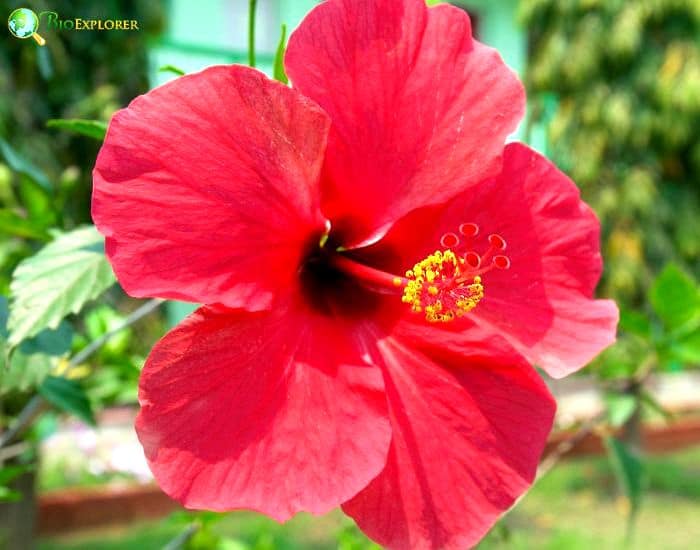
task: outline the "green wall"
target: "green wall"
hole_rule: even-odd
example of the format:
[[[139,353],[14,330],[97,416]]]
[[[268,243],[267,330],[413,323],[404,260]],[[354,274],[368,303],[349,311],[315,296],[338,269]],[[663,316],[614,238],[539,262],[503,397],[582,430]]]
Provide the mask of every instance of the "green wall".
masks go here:
[[[169,0],[166,10],[168,20],[166,34],[152,47],[151,56],[153,84],[157,85],[171,78],[167,73],[158,73],[158,67],[168,64],[177,66],[190,73],[216,63],[245,63],[247,59],[247,20],[248,0]],[[508,65],[521,75],[526,64],[526,34],[518,27],[515,16],[518,0],[457,0],[452,3],[476,12],[479,19],[479,39],[498,49]],[[279,38],[280,25],[285,22],[289,30],[294,29],[310,9],[316,4],[316,0],[258,0],[258,15],[256,28],[257,42],[257,56],[261,70],[271,71],[275,46]]]
[[[169,0],[166,9],[168,16],[166,32],[152,48],[150,57],[152,80],[154,86],[171,79],[174,75],[157,71],[161,66],[171,64],[188,72],[194,72],[212,64],[247,63],[248,0]],[[260,70],[271,73],[274,54],[279,38],[281,23],[287,24],[288,30],[295,28],[307,12],[316,4],[316,0],[258,0],[256,24],[256,56]]]

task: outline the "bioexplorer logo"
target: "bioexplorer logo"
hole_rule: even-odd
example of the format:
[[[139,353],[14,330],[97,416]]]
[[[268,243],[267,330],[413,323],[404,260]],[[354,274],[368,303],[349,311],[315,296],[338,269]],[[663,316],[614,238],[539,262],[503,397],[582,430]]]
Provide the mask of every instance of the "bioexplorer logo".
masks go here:
[[[31,10],[27,8],[21,8],[13,10],[8,19],[8,27],[12,35],[20,39],[32,38],[42,47],[45,43],[45,39],[38,34],[39,22],[38,16]]]
[[[37,32],[41,21],[46,29],[63,31],[140,31],[138,20],[120,19],[86,19],[78,17],[65,19],[61,19],[56,11],[43,11],[38,14],[27,8],[14,9],[8,19],[8,27],[12,35],[20,39],[32,38],[42,47],[47,41]]]

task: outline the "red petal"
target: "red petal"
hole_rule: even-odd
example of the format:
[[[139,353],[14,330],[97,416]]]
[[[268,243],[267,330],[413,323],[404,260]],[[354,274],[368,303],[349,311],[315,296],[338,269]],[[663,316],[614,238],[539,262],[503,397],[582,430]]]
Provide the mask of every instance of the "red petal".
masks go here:
[[[522,144],[513,143],[505,149],[503,172],[499,177],[477,189],[478,193],[467,204],[466,216],[478,223],[489,224],[489,230],[506,238],[511,267],[508,271],[495,270],[483,277],[489,286],[482,306],[474,317],[476,321],[491,324],[531,361],[539,365],[554,377],[562,377],[584,366],[615,340],[618,311],[613,301],[591,299],[602,269],[599,239],[599,222],[591,209],[581,201],[578,189],[574,183],[545,158]]]
[[[502,174],[475,186],[444,207],[426,208],[412,213],[396,224],[381,243],[366,252],[368,261],[377,263],[389,258],[384,268],[401,272],[439,247],[440,236],[464,223],[475,223],[481,228],[478,252],[488,246],[484,236],[495,233],[505,238],[510,265],[508,270],[495,269],[482,276],[486,295],[467,320],[434,327],[428,338],[454,339],[459,331],[473,321],[499,333],[532,362],[538,364],[554,377],[562,377],[584,366],[602,350],[614,342],[618,315],[617,307],[612,301],[591,299],[602,268],[599,241],[599,222],[590,208],[582,202],[576,185],[546,159],[522,144],[514,143],[506,147]]]
[[[324,170],[324,213],[330,217],[345,247],[380,236],[390,223],[419,206],[440,202],[496,172],[505,137],[514,130],[524,111],[524,90],[516,77],[506,66],[497,53],[472,39],[470,21],[465,11],[448,5],[427,9],[424,0],[327,0],[313,10],[291,36],[285,60],[288,74],[296,87],[323,107],[333,120]]]
[[[319,209],[319,174],[326,143],[329,119],[317,106],[293,90],[272,81],[256,70],[238,66],[221,66],[179,78],[140,97],[114,116],[94,170],[93,219],[106,238],[106,249],[121,284],[131,296],[157,296],[254,309],[267,308],[275,291],[286,286],[297,269],[300,257],[313,234],[322,231],[324,222]]]
[[[165,492],[188,507],[221,511],[242,508],[254,509],[282,521],[301,510],[322,514],[353,496],[383,469],[391,436],[381,373],[377,367],[368,365],[362,335],[351,328],[292,309],[253,313],[202,307],[162,339],[153,350],[142,373],[140,385],[141,412],[137,420],[137,431],[154,475]]]
[[[553,419],[555,405],[539,376],[501,341],[476,330],[469,332],[471,343],[465,355],[459,356],[436,347],[426,347],[418,352],[391,338],[380,345],[386,364],[385,381],[393,430],[393,439],[386,468],[366,489],[343,506],[344,511],[353,517],[364,532],[382,545],[392,549],[461,549],[472,547],[500,516],[531,483]],[[399,337],[404,341],[411,335],[403,334]]]

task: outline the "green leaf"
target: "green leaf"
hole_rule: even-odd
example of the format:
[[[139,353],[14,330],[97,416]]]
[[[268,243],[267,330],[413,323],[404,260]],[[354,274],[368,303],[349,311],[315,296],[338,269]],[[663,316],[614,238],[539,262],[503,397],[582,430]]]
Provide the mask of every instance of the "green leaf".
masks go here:
[[[22,205],[27,212],[27,217],[32,220],[34,224],[47,228],[55,224],[57,217],[56,206],[52,191],[46,189],[32,179],[22,175],[19,182],[18,191]]]
[[[23,474],[29,472],[33,469],[31,465],[8,465],[0,468],[0,486],[5,486],[12,481]]]
[[[178,76],[182,76],[186,74],[185,71],[171,64],[167,64],[162,66],[158,69],[161,72],[169,72],[177,75]]]
[[[39,394],[43,396],[47,401],[61,410],[74,415],[89,424],[95,425],[95,419],[90,402],[84,390],[79,382],[62,377],[48,376],[38,388]]]
[[[26,473],[31,471],[34,468],[30,465],[11,465],[0,467],[0,503],[15,502],[19,501],[22,497],[21,493],[10,488],[8,486],[13,480]]]
[[[0,366],[0,396],[15,391],[27,391],[39,385],[57,363],[60,358],[66,356],[70,350],[73,337],[73,331],[68,323],[62,322],[57,329],[45,329],[33,338],[24,341],[12,354],[9,360],[9,364]],[[4,296],[0,296],[0,346],[6,351],[7,330],[6,326],[9,312],[7,300]]]
[[[78,313],[87,301],[95,298],[115,282],[113,273],[104,253],[103,238],[93,226],[85,226],[66,233],[57,233],[55,240],[44,247],[36,254],[22,261],[14,272],[11,286],[12,300],[8,325],[10,334],[8,340],[10,346],[15,346],[25,339],[35,335],[45,328],[56,328],[62,319],[71,313]]]
[[[285,24],[281,24],[281,33],[276,52],[274,62],[274,79],[285,84],[288,84],[288,78],[285,71],[284,62],[284,58],[286,47],[286,42],[287,28]]]
[[[19,491],[10,490],[9,488],[0,486],[0,503],[6,503],[17,502],[22,499],[22,495]]]
[[[70,131],[82,135],[101,141],[103,141],[105,137],[107,129],[107,123],[97,120],[75,119],[49,119],[45,125],[49,128],[53,128]]]
[[[16,172],[24,175],[34,181],[46,190],[50,190],[52,186],[48,178],[42,171],[16,152],[4,139],[0,138],[0,152],[11,169]]]
[[[644,470],[642,460],[620,440],[613,437],[606,438],[606,445],[609,457],[621,489],[628,500],[630,506],[628,520],[628,529],[632,526],[640,505],[643,489],[643,480]]]
[[[620,312],[620,320],[619,325],[622,330],[631,334],[647,339],[651,336],[651,322],[649,317],[638,311],[623,309]]]
[[[637,408],[637,401],[634,395],[615,393],[609,393],[605,395],[605,401],[607,408],[608,422],[615,427],[621,427],[630,418]]]
[[[13,391],[28,391],[38,386],[58,364],[59,360],[67,355],[71,348],[73,332],[68,323],[62,322],[57,329],[45,329],[33,338],[23,341],[19,347],[12,354],[6,370],[0,378],[0,395]]]
[[[37,223],[35,220],[27,219],[8,209],[2,208],[0,211],[0,233],[7,236],[14,237],[19,237],[46,241],[50,240],[50,236],[46,230],[43,224]]]
[[[101,304],[82,317],[86,333],[89,340],[96,340],[109,332],[122,326],[126,320],[126,316],[122,315],[107,305]],[[113,335],[100,349],[100,355],[104,357],[123,357],[127,350],[131,338],[132,332],[130,328],[126,328]]]
[[[695,317],[700,315],[700,293],[694,281],[674,264],[668,264],[652,284],[649,295],[649,299],[655,311],[668,328],[672,330],[678,328]]]
[[[693,364],[700,364],[700,330],[697,330],[688,335],[677,339],[673,344],[672,349],[674,356],[678,358],[680,361]]]

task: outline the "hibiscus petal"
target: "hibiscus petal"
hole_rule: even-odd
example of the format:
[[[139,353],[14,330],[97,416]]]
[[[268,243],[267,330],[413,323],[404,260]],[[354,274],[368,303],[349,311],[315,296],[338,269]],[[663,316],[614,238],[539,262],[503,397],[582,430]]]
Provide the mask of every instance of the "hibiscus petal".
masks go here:
[[[206,307],[198,310],[156,344],[141,375],[139,398],[142,406],[137,422],[137,431],[153,473],[164,492],[190,508],[221,511],[242,508],[258,510],[282,522],[300,510],[322,514],[356,494],[383,469],[391,437],[380,370],[367,362],[364,332],[293,308],[255,313]]]
[[[405,345],[407,333],[379,344],[386,365],[385,382],[393,431],[392,443],[386,468],[366,489],[343,506],[344,511],[354,518],[362,530],[379,543],[391,549],[461,549],[473,546],[500,516],[531,483],[554,416],[555,404],[539,376],[504,341],[473,328],[468,334],[472,344],[462,357],[428,344],[418,351],[413,344]]]
[[[503,170],[500,176],[475,189],[474,197],[466,201],[464,216],[483,226],[484,230],[502,235],[508,243],[507,253],[512,267],[505,271],[494,270],[483,277],[488,286],[487,297],[474,314],[475,321],[491,325],[531,361],[539,365],[554,377],[563,377],[587,364],[601,351],[615,341],[619,310],[613,301],[591,299],[602,270],[599,235],[600,227],[594,212],[581,200],[577,186],[544,157],[522,144],[514,143],[505,149]]]
[[[319,107],[292,90],[267,78],[260,72],[242,66],[220,66],[177,79],[142,96],[114,116],[94,170],[93,219],[106,238],[106,249],[122,287],[134,297],[156,296],[255,309],[267,308],[276,290],[285,287],[296,272],[300,258],[313,235],[320,235],[325,223],[319,209],[319,175],[326,144],[329,120]]]
[[[475,309],[462,320],[442,325],[432,325],[425,330],[425,339],[441,338],[446,342],[454,342],[463,328],[474,322],[499,333],[527,358],[555,377],[562,377],[582,367],[615,340],[618,311],[613,301],[593,300],[592,295],[602,270],[599,240],[599,223],[594,213],[581,199],[576,185],[546,159],[523,144],[514,143],[506,146],[501,174],[470,189],[445,206],[414,211],[396,224],[382,241],[364,253],[366,261],[399,273],[440,247],[440,236],[447,232],[456,232],[461,223],[476,223],[481,231],[473,247],[479,253],[488,247],[486,236],[495,233],[505,238],[510,265],[508,270],[493,270],[483,275],[484,297]],[[417,315],[414,321],[423,322]]]
[[[426,8],[424,0],[329,0],[314,8],[291,37],[285,60],[287,71],[295,87],[321,105],[332,120],[323,179],[323,211],[330,217],[344,247],[379,238],[388,225],[417,206],[440,202],[495,173],[506,136],[514,130],[524,111],[524,91],[516,76],[506,67],[497,52],[472,39],[470,21],[465,11],[448,5]]]

